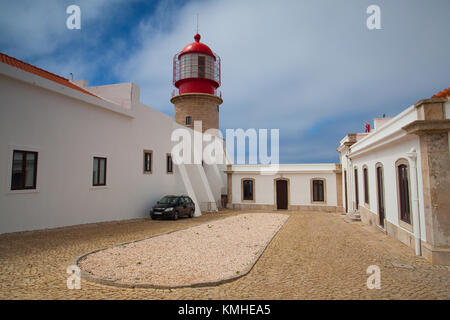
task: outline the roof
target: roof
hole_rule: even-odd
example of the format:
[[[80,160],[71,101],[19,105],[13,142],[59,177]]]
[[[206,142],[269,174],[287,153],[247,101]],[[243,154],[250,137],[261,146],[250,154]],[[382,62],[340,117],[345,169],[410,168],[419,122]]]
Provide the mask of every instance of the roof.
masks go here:
[[[340,170],[340,165],[333,163],[318,163],[314,164],[306,163],[301,164],[251,164],[253,165],[248,164],[232,165],[230,169],[229,166],[225,172],[232,172],[238,174],[264,174],[271,173],[269,174],[278,173],[328,173],[332,172],[336,170]]]
[[[438,93],[432,96],[432,98],[450,98],[450,87],[446,89],[445,89]]]
[[[57,83],[92,96],[97,97],[97,96],[90,92],[78,86],[71,82],[67,79],[32,65],[25,62],[9,56],[5,54],[0,52],[0,62],[7,64],[11,66],[19,69],[36,75],[46,79]]]
[[[190,53],[200,53],[205,54],[211,56],[215,59],[215,56],[211,49],[205,44],[200,42],[201,35],[197,34],[194,36],[195,42],[191,43],[184,47],[182,51],[180,52],[179,57],[180,57],[185,54]]]

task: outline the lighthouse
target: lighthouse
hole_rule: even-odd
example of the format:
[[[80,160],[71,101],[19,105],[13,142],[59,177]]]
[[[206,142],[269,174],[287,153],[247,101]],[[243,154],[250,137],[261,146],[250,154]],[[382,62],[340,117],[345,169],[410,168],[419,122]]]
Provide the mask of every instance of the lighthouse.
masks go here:
[[[194,37],[195,42],[189,44],[183,48],[183,50],[175,55],[173,61],[173,84],[176,88],[172,94],[171,102],[174,104],[174,117],[176,122],[182,125],[193,128],[194,126],[194,121],[202,121],[202,131],[204,132],[209,129],[219,129],[219,107],[223,101],[220,93],[218,89],[221,83],[221,68],[220,57],[214,53],[206,44],[200,42],[201,36],[197,33]]]

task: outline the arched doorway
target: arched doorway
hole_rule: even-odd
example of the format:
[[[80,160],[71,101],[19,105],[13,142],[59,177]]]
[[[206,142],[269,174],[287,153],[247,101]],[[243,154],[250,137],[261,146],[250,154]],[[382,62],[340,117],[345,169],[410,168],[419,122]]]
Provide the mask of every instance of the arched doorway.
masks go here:
[[[288,208],[288,180],[284,179],[277,179],[279,180],[275,180],[275,190],[276,194],[275,198],[276,202],[276,206],[277,210],[287,210]]]

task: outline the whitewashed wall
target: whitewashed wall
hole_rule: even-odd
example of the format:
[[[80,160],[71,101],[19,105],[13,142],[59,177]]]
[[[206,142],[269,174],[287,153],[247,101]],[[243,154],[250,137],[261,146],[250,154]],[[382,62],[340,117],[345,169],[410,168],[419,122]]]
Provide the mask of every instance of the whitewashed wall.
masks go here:
[[[170,138],[174,125],[172,118],[156,110],[139,103],[139,88],[131,84],[120,87],[124,90],[118,93],[118,99],[131,90],[134,101],[123,102],[120,106],[79,92],[6,65],[0,64],[0,95],[2,99],[0,107],[0,233],[47,228],[103,221],[148,217],[150,207],[164,194],[192,194],[192,190],[187,190],[176,165],[173,174],[166,174],[166,154],[171,152],[172,145]],[[38,152],[37,189],[28,191],[10,191],[12,152],[15,148]],[[93,156],[107,156],[107,185],[103,187],[92,187]],[[143,174],[143,150],[153,150],[153,174]],[[111,87],[104,90],[102,94],[115,89]]]
[[[248,203],[247,201],[242,202],[241,178],[251,178],[255,179],[255,200],[254,204],[271,205],[275,205],[275,188],[274,179],[281,178],[289,178],[290,201],[290,205],[325,206],[337,206],[337,198],[336,173],[332,172],[337,169],[335,164],[301,164],[297,165],[280,165],[280,172],[268,175],[259,173],[257,166],[233,165],[232,184],[232,203],[237,204]],[[322,178],[326,180],[326,203],[321,204],[317,203],[312,203],[311,194],[311,178]]]
[[[355,200],[355,192],[354,169],[358,167],[358,176],[359,206],[363,207],[378,215],[377,191],[376,180],[376,164],[380,162],[383,166],[385,201],[385,219],[392,224],[413,236],[413,232],[403,228],[399,222],[396,167],[395,164],[398,159],[405,159],[408,161],[410,170],[412,170],[412,160],[408,158],[408,153],[412,150],[416,150],[417,154],[417,182],[419,198],[419,214],[421,229],[421,239],[425,241],[426,232],[425,228],[423,192],[421,165],[419,136],[413,135],[409,135],[401,128],[411,122],[417,120],[417,114],[413,105],[411,106],[370,134],[360,139],[347,150],[341,153],[341,158],[342,170],[347,172],[347,179],[348,201],[349,211],[354,210],[353,204]],[[368,167],[369,204],[365,204],[364,193],[363,166]],[[410,193],[411,217],[414,204],[412,190],[411,188]],[[344,207],[345,205],[345,191],[342,192]],[[345,190],[345,180],[343,176],[343,190]],[[410,189],[412,184],[416,182],[410,180]],[[345,141],[341,140],[341,145]]]
[[[353,168],[358,167],[358,173],[359,205],[365,207],[378,215],[378,209],[376,183],[376,171],[375,167],[377,163],[381,163],[383,167],[385,195],[385,219],[389,222],[411,234],[413,233],[401,227],[399,222],[398,209],[397,180],[395,162],[400,159],[406,159],[410,165],[410,171],[412,167],[410,160],[408,160],[407,154],[412,148],[416,149],[418,154],[417,163],[419,169],[421,166],[419,138],[411,135],[395,143],[385,146],[381,149],[377,150],[356,158],[352,159],[353,170],[349,174],[354,175]],[[420,225],[425,227],[423,200],[422,173],[421,170],[417,170],[419,194],[420,214]],[[369,204],[364,204],[364,191],[363,168],[364,164],[368,167],[369,191]],[[421,227],[421,238],[425,241],[425,228]],[[413,195],[410,193],[410,198],[411,210],[413,210]],[[354,191],[354,183],[352,180],[351,190]],[[410,184],[415,182],[410,181]]]

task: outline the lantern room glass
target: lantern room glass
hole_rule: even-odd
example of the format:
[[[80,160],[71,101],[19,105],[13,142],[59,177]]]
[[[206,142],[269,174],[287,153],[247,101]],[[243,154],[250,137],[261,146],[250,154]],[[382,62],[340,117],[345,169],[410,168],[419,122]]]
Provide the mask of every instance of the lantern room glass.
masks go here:
[[[194,53],[192,54],[186,54],[180,57],[180,79],[193,78],[205,78],[215,80],[214,67],[214,58],[210,56],[201,54]]]

